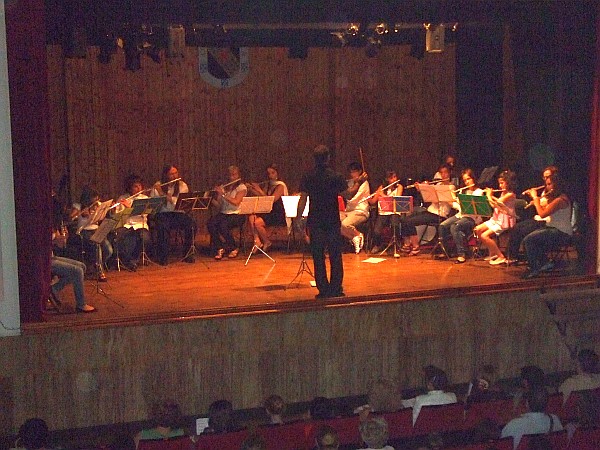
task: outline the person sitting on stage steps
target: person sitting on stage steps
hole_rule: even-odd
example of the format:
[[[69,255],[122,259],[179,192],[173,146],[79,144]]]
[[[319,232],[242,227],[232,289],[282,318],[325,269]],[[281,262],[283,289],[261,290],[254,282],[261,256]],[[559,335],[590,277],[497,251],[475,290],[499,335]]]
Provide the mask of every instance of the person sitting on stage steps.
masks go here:
[[[509,170],[504,170],[498,177],[498,182],[501,193],[498,199],[492,195],[492,189],[488,188],[484,191],[493,209],[493,216],[488,220],[475,227],[474,231],[484,247],[488,250],[489,254],[486,259],[492,265],[499,265],[506,262],[506,257],[500,249],[497,243],[492,237],[494,235],[498,236],[503,232],[514,227],[516,220],[516,214],[515,210],[516,198],[514,191],[516,183],[516,174]]]
[[[161,180],[156,182],[151,192],[151,197],[165,197],[166,202],[155,216],[154,221],[157,231],[157,239],[156,252],[159,265],[167,265],[169,252],[169,231],[173,229],[183,230],[185,234],[184,241],[184,247],[188,252],[194,244],[195,221],[184,212],[175,210],[179,194],[189,193],[189,187],[180,177],[177,167],[168,163],[163,168],[161,175]],[[193,254],[189,254],[185,257],[184,262],[191,263],[195,263],[195,258]]]
[[[313,155],[316,167],[311,171],[303,175],[300,185],[301,197],[298,207],[298,215],[300,217],[306,204],[306,195],[310,197],[310,204],[307,222],[310,238],[310,246],[313,259],[315,280],[319,292],[315,298],[323,298],[340,296],[344,295],[342,288],[343,274],[341,224],[338,202],[338,195],[347,189],[347,183],[342,175],[333,171],[329,166],[331,156],[330,151],[325,145],[318,145],[314,150]],[[331,270],[330,278],[328,279],[325,260],[326,249],[328,250]]]
[[[107,263],[113,255],[113,246],[106,237],[101,243],[97,250],[96,244],[90,240],[100,225],[97,223],[90,223],[100,203],[100,196],[97,190],[87,185],[82,190],[79,203],[74,203],[71,217],[77,218],[77,228],[82,239],[82,249],[88,255],[93,255],[93,260],[96,266],[98,280],[104,282],[108,280],[104,272],[107,267]]]
[[[369,217],[369,201],[362,201],[370,195],[370,187],[367,178],[367,173],[363,171],[361,164],[357,162],[353,162],[348,165],[348,170],[351,178],[348,183],[348,187],[344,194],[347,199],[345,211],[340,211],[341,228],[341,232],[343,236],[352,242],[354,250],[357,254],[362,250],[364,243],[364,235],[355,227],[367,221]]]
[[[215,187],[214,191],[216,195],[211,201],[213,205],[219,209],[219,212],[208,219],[207,226],[211,240],[211,248],[215,255],[215,260],[221,260],[226,253],[229,258],[236,258],[239,252],[232,234],[232,228],[244,226],[243,225],[246,216],[240,215],[240,207],[242,200],[247,192],[247,186],[241,182],[241,177],[239,168],[233,165],[228,167],[228,174],[229,182],[224,185]]]
[[[403,186],[399,183],[397,173],[393,170],[386,171],[385,182],[385,186],[395,183],[394,185],[384,190],[383,189],[383,184],[378,187],[376,192],[369,203],[373,204],[377,203],[378,207],[378,213],[373,230],[373,246],[370,251],[373,253],[378,253],[382,247],[382,235],[383,229],[387,226],[397,228],[400,222],[400,216],[391,212],[382,211],[379,203],[379,199],[384,196],[401,196],[403,193]]]
[[[279,180],[279,173],[277,165],[271,164],[266,168],[267,178],[266,182],[260,183],[250,183],[248,187],[248,194],[256,196],[274,196],[272,212],[258,215],[255,214],[249,215],[248,220],[249,227],[252,232],[255,246],[262,248],[266,253],[272,244],[269,239],[266,227],[281,225],[289,226],[288,221],[285,216],[285,211],[281,197],[289,195],[287,186],[283,181]]]
[[[151,241],[151,237],[146,217],[142,215],[136,215],[128,218],[122,227],[115,230],[116,237],[115,242],[117,246],[118,254],[122,264],[129,270],[135,271],[137,267],[137,260],[143,248],[148,248]],[[132,174],[125,179],[125,188],[126,192],[117,199],[117,205],[114,212],[118,214],[126,208],[130,208],[136,199],[146,199],[149,197],[143,193],[143,185],[140,177]]]
[[[457,258],[455,263],[460,264],[465,262],[467,240],[467,236],[471,236],[473,231],[474,227],[482,222],[481,216],[464,216],[460,210],[460,206],[457,200],[453,205],[454,209],[459,210],[457,214],[443,221],[440,225],[438,231],[444,245],[446,245],[451,235],[456,247]],[[476,186],[473,170],[469,168],[464,170],[461,176],[465,187],[460,192],[464,194],[477,195],[484,195],[484,191]]]
[[[440,222],[449,216],[452,207],[451,203],[445,202],[441,202],[437,203],[431,203],[428,207],[426,211],[416,212],[401,221],[402,225],[402,232],[404,243],[401,250],[411,256],[417,256],[420,252],[420,240],[416,230],[416,226],[425,225],[432,225],[437,227]],[[446,164],[439,167],[437,174],[439,177],[434,177],[433,181],[440,185],[450,185],[450,169]],[[415,186],[418,190],[421,183],[415,183]]]
[[[83,262],[60,256],[56,256],[52,253],[50,268],[52,274],[58,276],[58,281],[51,286],[53,294],[57,297],[61,290],[69,284],[72,284],[75,296],[76,308],[76,312],[88,313],[96,311],[96,308],[86,303],[84,287],[84,278],[86,266]],[[52,237],[52,244],[62,248],[66,245],[66,236],[57,232],[53,232]]]

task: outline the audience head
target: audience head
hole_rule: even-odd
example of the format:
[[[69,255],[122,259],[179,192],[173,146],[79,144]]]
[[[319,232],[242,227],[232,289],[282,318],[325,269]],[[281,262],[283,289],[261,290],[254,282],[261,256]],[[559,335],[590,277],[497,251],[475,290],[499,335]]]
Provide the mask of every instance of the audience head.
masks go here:
[[[499,185],[502,180],[506,185],[505,189],[509,192],[514,192],[516,188],[516,176],[515,172],[508,170],[503,170],[498,176],[498,184],[499,182]]]
[[[392,412],[397,411],[402,408],[401,397],[401,393],[396,384],[389,380],[381,379],[376,382],[372,385],[368,395],[368,403],[372,410],[376,412]]]
[[[233,408],[231,402],[224,400],[219,400],[212,403],[209,407],[208,413],[209,419],[208,424],[211,431],[217,433],[222,433],[235,430],[235,425],[233,419]]]
[[[320,427],[317,431],[316,436],[316,444],[318,450],[334,450],[338,449],[340,444],[337,432],[331,426],[325,425]]]
[[[533,365],[521,367],[521,386],[527,390],[537,386],[545,386],[545,376],[544,371],[540,368]]]
[[[257,435],[253,435],[245,439],[240,448],[240,450],[267,450],[267,445],[265,441],[261,436]]]
[[[360,423],[359,428],[362,439],[367,446],[372,449],[378,449],[382,448],[387,444],[388,436],[388,425],[383,417],[373,417]]]
[[[582,349],[578,354],[578,363],[579,369],[582,373],[595,374],[600,372],[599,362],[599,358],[595,351],[590,349]]]
[[[48,427],[44,420],[39,418],[32,418],[25,421],[21,426],[18,433],[18,444],[28,450],[41,449],[47,446],[49,435]]]
[[[547,389],[541,385],[537,385],[528,390],[525,394],[525,398],[527,401],[528,407],[531,412],[545,412],[548,402],[549,397]]]
[[[286,405],[284,400],[280,396],[276,395],[272,395],[266,399],[264,403],[264,407],[267,413],[271,418],[271,422],[274,423],[274,418],[280,418],[284,413]],[[280,420],[276,422],[280,424]]]
[[[311,419],[328,419],[336,417],[334,401],[325,397],[315,397],[311,402],[309,409]]]
[[[425,378],[428,391],[429,390],[445,390],[449,384],[447,375],[444,370],[438,367],[430,365],[423,368]]]
[[[324,166],[328,164],[330,160],[331,156],[331,150],[326,146],[322,144],[316,146],[313,151],[313,155],[315,162],[316,166]]]
[[[163,402],[154,404],[151,409],[151,418],[153,425],[168,428],[178,428],[182,426],[183,417],[179,405],[175,402],[171,400],[167,400]]]

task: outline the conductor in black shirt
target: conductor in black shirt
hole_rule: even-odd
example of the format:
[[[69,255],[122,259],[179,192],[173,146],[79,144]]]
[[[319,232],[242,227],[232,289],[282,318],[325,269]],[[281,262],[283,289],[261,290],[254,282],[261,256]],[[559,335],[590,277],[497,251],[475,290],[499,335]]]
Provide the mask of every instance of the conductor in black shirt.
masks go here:
[[[315,168],[302,177],[300,188],[302,198],[298,205],[301,213],[304,208],[306,194],[310,199],[310,204],[307,222],[310,238],[310,243],[314,266],[315,280],[319,293],[315,298],[323,298],[344,296],[342,287],[343,273],[341,224],[338,203],[338,194],[346,190],[348,186],[346,181],[342,175],[332,170],[329,166],[331,156],[330,151],[325,145],[318,145],[314,150]],[[329,253],[330,269],[330,277],[328,281],[325,258],[326,249]]]

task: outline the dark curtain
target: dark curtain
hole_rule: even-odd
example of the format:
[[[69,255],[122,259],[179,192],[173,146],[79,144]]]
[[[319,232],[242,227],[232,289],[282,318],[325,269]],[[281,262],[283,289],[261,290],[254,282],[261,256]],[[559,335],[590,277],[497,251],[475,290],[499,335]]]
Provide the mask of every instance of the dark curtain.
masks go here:
[[[593,239],[589,239],[587,249],[589,265],[588,270],[596,272],[598,229],[598,199],[599,191],[598,184],[600,156],[600,12],[600,6],[598,6],[596,21],[596,33],[595,62],[592,108],[591,141],[589,163],[590,161],[587,206],[590,220],[589,233]]]
[[[5,1],[7,34],[7,46],[14,178],[20,305],[21,321],[42,321],[42,306],[49,293],[50,273],[51,189],[47,118],[48,114],[48,100],[44,8],[44,0]]]
[[[502,165],[503,101],[502,70],[502,28],[491,27],[466,27],[457,31],[456,93],[457,109],[457,154],[459,166],[473,168],[478,175],[483,168],[495,165]]]

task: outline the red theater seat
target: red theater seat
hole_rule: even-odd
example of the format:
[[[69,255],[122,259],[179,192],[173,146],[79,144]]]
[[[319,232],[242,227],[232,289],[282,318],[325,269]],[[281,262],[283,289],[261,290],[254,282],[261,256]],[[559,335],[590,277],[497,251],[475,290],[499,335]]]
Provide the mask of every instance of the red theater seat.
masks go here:
[[[316,434],[320,426],[325,425],[331,426],[337,432],[341,445],[360,444],[361,440],[359,430],[360,419],[358,415],[354,416],[312,422],[311,425],[309,435],[309,444],[314,445]]]
[[[576,430],[569,444],[569,449],[578,450],[596,450],[600,449],[600,428],[594,428],[592,429],[580,429]]]
[[[406,437],[413,436],[414,432],[412,424],[412,408],[406,408],[396,412],[382,414],[388,424],[389,440]]]
[[[205,434],[198,436],[198,440],[196,444],[196,449],[199,450],[236,450],[240,448],[242,443],[249,435],[248,430],[241,430],[241,431],[219,434]]]
[[[513,442],[512,438],[506,438],[484,443],[466,445],[462,446],[448,448],[447,450],[488,450],[491,448],[497,450],[513,450]]]
[[[468,408],[465,411],[465,428],[472,428],[484,420],[491,420],[500,425],[504,425],[509,421],[516,416],[513,410],[513,404],[512,400],[494,400],[494,401],[475,403],[470,404]]]
[[[185,436],[186,437],[168,439],[166,440],[141,440],[138,446],[138,450],[192,450],[196,447],[193,441],[189,437]]]
[[[526,435],[522,437],[517,450],[526,450],[530,448],[530,444],[533,440],[541,438],[546,439],[551,446],[548,450],[566,450],[569,446],[567,435],[567,430],[556,432],[545,435]]]
[[[434,432],[441,432],[456,431],[464,429],[464,405],[458,403],[447,405],[424,406],[421,410],[414,426],[414,434],[419,435],[428,434]]]
[[[302,421],[282,425],[264,426],[257,429],[257,434],[263,437],[267,445],[267,450],[303,450],[307,448],[312,448],[312,444],[315,440],[310,441],[308,434],[309,430],[309,426],[307,422]]]

